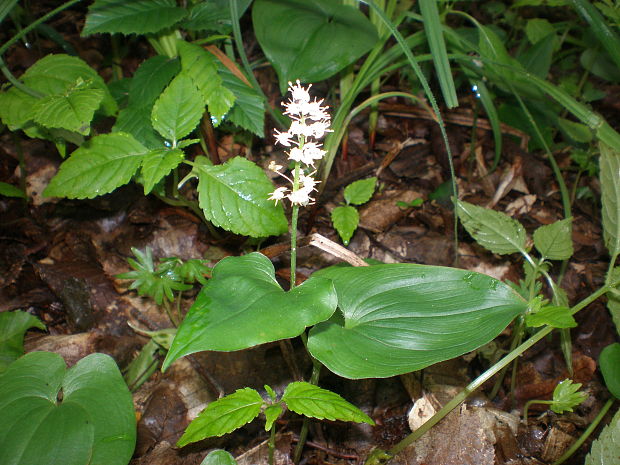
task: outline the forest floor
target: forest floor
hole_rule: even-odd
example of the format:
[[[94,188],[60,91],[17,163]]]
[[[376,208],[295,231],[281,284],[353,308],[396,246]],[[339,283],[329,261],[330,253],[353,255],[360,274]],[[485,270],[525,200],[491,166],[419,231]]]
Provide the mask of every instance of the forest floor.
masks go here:
[[[29,201],[0,197],[0,312],[22,309],[42,319],[48,331],[30,331],[26,339],[26,351],[45,350],[61,353],[69,365],[93,352],[108,353],[124,369],[148,340],[128,325],[152,331],[171,326],[164,312],[150,300],[128,289],[129,282],[114,276],[127,271],[131,248],[151,248],[155,257],[206,258],[213,264],[223,257],[257,250],[257,244],[221,230],[214,235],[190,210],[165,205],[133,184],[93,200],[80,201],[42,197],[42,192],[61,162],[53,144],[4,131],[0,136],[0,181],[18,185],[20,176],[25,176]],[[437,265],[456,266],[516,282],[523,276],[522,259],[516,255],[498,256],[486,251],[459,227],[458,250],[454,251],[454,216],[450,200],[438,189],[450,179],[445,149],[436,122],[418,107],[395,100],[382,103],[375,142],[371,146],[366,113],[355,118],[349,128],[346,153],[338,156],[322,197],[299,219],[302,237],[317,233],[339,242],[330,221],[330,211],[342,201],[343,187],[358,179],[377,175],[381,189],[360,210],[360,225],[348,248],[359,256],[383,261]],[[498,379],[494,378],[413,447],[396,457],[397,463],[434,465],[461,464],[548,464],[557,459],[592,421],[608,397],[595,363],[602,348],[618,339],[603,299],[577,314],[578,327],[571,331],[573,375],[569,375],[557,333],[535,345],[511,368],[493,400],[488,396]],[[138,442],[132,465],[198,464],[213,447],[226,448],[244,464],[265,463],[267,433],[254,422],[232,434],[179,449],[173,447],[191,419],[210,401],[241,387],[285,386],[293,377],[276,343],[230,353],[203,353],[178,361],[165,374],[158,371],[134,393],[138,424]],[[373,427],[330,422],[314,422],[302,461],[308,464],[360,464],[373,447],[388,448],[409,434],[411,426],[447,401],[507,350],[511,340],[511,326],[486,348],[402,377],[356,381],[342,379],[323,370],[321,385],[337,392],[370,415],[377,425]],[[527,151],[528,136],[505,126],[504,148],[498,168],[489,173],[495,155],[489,122],[477,115],[477,103],[473,94],[461,96],[459,108],[444,112],[456,170],[460,199],[505,212],[522,223],[528,231],[563,218],[559,189],[545,155]],[[602,241],[598,179],[582,175],[576,182],[591,189],[595,197],[573,200],[573,255],[561,281],[570,303],[576,303],[602,285],[609,258]],[[557,415],[540,405],[533,405],[527,425],[521,419],[522,407],[529,399],[548,399],[558,382],[568,377],[582,384],[589,398],[572,413]],[[250,145],[236,141],[232,134],[216,135],[220,160],[242,155],[264,167],[271,161],[284,159],[269,136]],[[54,43],[42,39],[35,48],[14,47],[4,60],[17,75],[45,54],[59,51]],[[278,464],[291,463],[289,454],[298,437],[301,420],[290,413],[278,420]],[[101,38],[80,39],[75,31],[66,38],[86,61],[104,72]],[[336,259],[312,247],[303,247],[298,260],[300,281]],[[259,244],[273,261],[284,284],[289,274],[286,236]],[[555,154],[570,189],[577,180],[567,151]],[[269,71],[260,71],[259,80],[276,105],[279,101],[276,79]],[[54,26],[71,30],[77,12],[63,14]],[[307,374],[310,366],[299,341],[292,341],[300,364]],[[618,100],[604,99],[597,110],[603,113],[617,111]],[[139,49],[122,64],[133,70],[146,49]],[[567,463],[580,464],[589,449],[590,440]],[[425,200],[419,207],[398,206],[420,198]],[[188,293],[181,306],[186,311],[195,295]],[[19,172],[20,152],[25,159],[27,172]],[[312,88],[317,94],[326,88],[320,84]],[[510,390],[511,378],[516,380],[515,390]],[[558,277],[559,265],[550,270]]]

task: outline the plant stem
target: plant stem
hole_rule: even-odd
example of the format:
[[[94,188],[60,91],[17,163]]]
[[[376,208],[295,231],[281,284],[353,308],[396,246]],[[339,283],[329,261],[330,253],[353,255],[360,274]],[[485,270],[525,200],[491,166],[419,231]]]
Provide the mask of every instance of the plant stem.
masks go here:
[[[268,443],[268,463],[269,465],[273,465],[274,463],[275,440],[276,438],[276,423],[274,422],[270,430],[270,435]]]
[[[301,458],[301,456],[307,437],[310,419],[308,417],[304,417],[298,441],[294,452],[294,456],[293,460],[294,464],[298,464]],[[320,375],[320,371],[322,366],[320,362],[312,357],[313,369],[310,380],[310,384],[317,385],[319,380]]]
[[[471,394],[480,387],[493,376],[534,345],[553,331],[554,327],[546,326],[524,342],[500,361],[491,367],[468,385],[458,394],[453,398],[424,424],[387,452],[392,457],[399,453],[418,439],[459,405]],[[611,289],[612,285],[605,285],[595,292],[574,306],[571,311],[573,315],[603,295]]]
[[[588,427],[583,433],[560,458],[555,461],[550,465],[560,465],[576,452],[592,433],[607,413],[613,404],[615,399],[610,397],[600,411],[596,417]]]

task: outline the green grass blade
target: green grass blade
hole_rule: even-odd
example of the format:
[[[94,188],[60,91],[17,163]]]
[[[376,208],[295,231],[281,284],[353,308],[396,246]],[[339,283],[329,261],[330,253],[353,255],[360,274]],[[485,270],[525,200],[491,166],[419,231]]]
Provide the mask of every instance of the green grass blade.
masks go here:
[[[445,43],[442,31],[442,27],[437,6],[436,0],[420,0],[420,10],[422,15],[429,46],[432,54],[435,68],[445,102],[448,108],[453,108],[458,106],[458,100],[449,62]]]
[[[590,0],[571,0],[576,10],[580,15],[588,24],[600,43],[605,49],[618,67],[620,67],[620,38],[613,29],[610,28],[603,17],[598,10]]]
[[[502,150],[502,145],[501,122],[492,98],[483,80],[472,80],[472,89],[475,85],[477,94],[483,106],[492,129],[494,139],[495,151],[494,163],[491,170],[495,170],[499,163]]]

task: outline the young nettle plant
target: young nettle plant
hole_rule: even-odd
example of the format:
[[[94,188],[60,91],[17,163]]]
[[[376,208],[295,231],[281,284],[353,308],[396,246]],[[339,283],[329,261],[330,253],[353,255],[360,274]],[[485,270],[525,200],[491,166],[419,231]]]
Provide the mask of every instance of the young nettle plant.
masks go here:
[[[377,180],[376,176],[370,178],[356,181],[348,185],[344,191],[344,197],[346,204],[337,207],[332,210],[331,216],[332,222],[344,245],[348,245],[350,240],[358,226],[359,222],[359,214],[357,209],[353,205],[359,206],[369,201],[375,191]]]

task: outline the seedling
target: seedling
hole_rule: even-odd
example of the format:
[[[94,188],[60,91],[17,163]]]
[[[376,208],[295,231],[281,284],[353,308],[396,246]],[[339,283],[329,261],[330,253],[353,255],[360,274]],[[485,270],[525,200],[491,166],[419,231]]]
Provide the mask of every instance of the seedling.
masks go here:
[[[367,179],[355,181],[347,186],[344,191],[344,197],[346,204],[337,207],[332,211],[331,216],[332,222],[344,245],[348,245],[350,240],[358,226],[359,222],[359,214],[357,209],[353,205],[359,206],[364,204],[369,201],[375,191],[377,180],[376,176]]]

